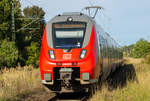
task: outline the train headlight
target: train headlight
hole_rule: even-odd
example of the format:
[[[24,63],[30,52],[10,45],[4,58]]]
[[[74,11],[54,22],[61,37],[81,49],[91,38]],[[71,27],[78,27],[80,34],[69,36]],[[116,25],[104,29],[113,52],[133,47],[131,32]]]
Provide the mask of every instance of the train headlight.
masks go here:
[[[44,79],[47,83],[48,82],[52,81],[51,74],[49,73],[45,73],[44,75]]]
[[[84,50],[81,50],[80,59],[83,59],[86,55],[86,51],[87,53],[86,49],[82,49]]]
[[[55,59],[54,52],[53,50],[49,50],[49,56],[51,59]]]
[[[86,81],[90,80],[90,74],[88,73],[82,73],[82,80]]]
[[[73,18],[72,17],[68,17],[67,21],[72,22],[73,20]]]

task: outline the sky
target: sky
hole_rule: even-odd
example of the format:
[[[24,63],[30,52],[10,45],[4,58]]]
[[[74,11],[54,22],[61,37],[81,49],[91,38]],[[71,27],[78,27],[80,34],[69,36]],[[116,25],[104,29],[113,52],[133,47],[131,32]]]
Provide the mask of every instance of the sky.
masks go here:
[[[141,38],[143,38],[147,40],[150,40],[150,1],[148,0],[21,0],[22,9],[25,7],[34,5],[38,5],[40,7],[46,12],[45,17],[46,21],[48,21],[53,17],[64,12],[79,12],[86,6],[95,5],[102,6],[104,9],[98,13],[97,18],[96,18],[98,23],[102,26],[104,30],[110,34],[121,46],[133,44]]]

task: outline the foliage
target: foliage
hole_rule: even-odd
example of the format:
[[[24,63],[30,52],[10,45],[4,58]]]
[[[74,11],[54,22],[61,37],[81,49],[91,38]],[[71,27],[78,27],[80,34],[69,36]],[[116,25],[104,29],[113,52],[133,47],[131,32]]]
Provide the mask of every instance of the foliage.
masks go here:
[[[8,66],[8,67],[12,66],[16,66],[17,61],[18,57],[18,50],[15,44],[15,42],[9,42],[8,40],[4,40],[0,42],[0,67],[4,66]]]
[[[32,40],[30,41],[38,42],[40,44],[41,43],[42,35],[45,23],[44,19],[43,21],[44,18],[43,18],[45,14],[46,13],[42,10],[43,9],[38,7],[38,6],[31,6],[33,7],[28,7],[24,8],[23,13],[24,13],[24,17],[29,18],[34,18],[32,19],[37,20],[35,23],[31,24],[32,25],[28,27],[34,28],[37,30],[29,30],[27,34],[26,32],[28,39]],[[27,23],[32,22],[30,21],[32,20],[28,20],[28,21],[25,22]],[[37,28],[39,29],[36,29]]]
[[[115,88],[110,91],[109,89],[108,91],[108,84],[107,86],[105,82],[101,88],[101,90],[96,93],[89,101],[150,101],[150,83],[149,85],[150,79],[150,65],[145,63],[144,64],[140,62],[144,59],[127,58],[126,59],[125,58],[126,62],[126,63],[131,64],[133,64],[136,72],[138,82],[133,81],[127,82],[126,86],[122,87],[118,86],[118,87],[116,90]],[[124,80],[122,77],[123,76],[117,75],[119,74],[117,71],[115,75],[118,76],[112,81],[116,81],[117,82],[116,83],[121,80],[125,81]],[[115,82],[113,83],[114,85],[115,83]]]
[[[24,8],[23,12],[24,14],[20,13],[22,12],[21,9],[20,1],[18,0],[0,0],[0,40],[1,42],[7,44],[6,47],[4,44],[0,47],[4,48],[0,50],[1,51],[1,55],[5,55],[0,57],[1,61],[0,62],[0,66],[15,66],[17,63],[18,62],[23,66],[32,64],[37,66],[39,58],[40,51],[40,47],[42,36],[43,30],[45,25],[45,21],[44,18],[45,12],[41,8],[37,6],[33,6]],[[14,10],[15,22],[16,38],[15,42],[9,42],[12,38],[12,1],[14,2]],[[34,20],[38,20],[21,30],[18,29],[20,29],[28,24]],[[12,52],[8,52],[7,48],[8,46],[13,47],[15,47],[14,50],[12,49],[9,50]],[[13,51],[14,51],[14,54],[16,54],[16,58],[12,57],[8,57],[11,56]],[[8,43],[6,43],[6,39],[7,39]],[[7,55],[6,57],[6,53],[8,53]],[[32,29],[27,29],[30,28]],[[3,58],[4,57],[6,58]]]
[[[12,0],[1,0],[0,3],[0,39],[4,39],[3,38],[10,35],[11,21],[10,22],[11,18],[11,5],[10,1]]]
[[[34,29],[32,30],[26,30],[25,34],[22,36],[21,37],[25,40],[21,40],[18,42],[18,46],[23,48],[20,49],[21,52],[20,57],[21,61],[22,59],[22,64],[25,63],[25,65],[33,65],[37,67],[39,62],[40,51],[40,47],[41,43],[42,35],[45,24],[45,20],[43,20],[44,18],[45,12],[42,10],[43,9],[37,6],[33,6],[31,7],[27,7],[23,9],[24,17],[27,18],[34,18],[31,20],[32,19],[28,19],[24,20],[24,24],[27,24],[33,21],[34,20],[38,20],[34,23],[33,23],[29,26],[27,26]]]
[[[125,56],[130,56],[131,51],[134,47],[134,44],[132,44],[128,46],[124,46],[122,47],[122,51],[123,51]]]
[[[150,50],[150,43],[147,41],[143,39],[140,39],[140,40],[135,43],[137,44],[134,44],[127,46],[122,47],[122,49],[124,52],[126,56],[128,56],[136,58],[143,58],[147,56],[149,54]]]
[[[27,18],[33,18],[37,20],[36,22],[31,24],[31,25],[28,27],[33,28],[33,30],[27,30],[25,34],[25,38],[24,42],[21,42],[25,44],[24,45],[22,49],[23,49],[22,52],[23,53],[27,53],[23,56],[24,58],[25,60],[26,58],[25,62],[26,64],[24,65],[33,65],[37,67],[38,65],[40,53],[40,48],[42,36],[43,31],[45,23],[44,19],[43,21],[44,18],[43,18],[45,14],[45,12],[41,9],[43,8],[39,8],[38,6],[31,6],[33,7],[28,7],[24,8],[23,13],[24,13],[24,17]],[[27,24],[31,22],[32,21],[34,21],[30,19],[27,20],[25,20],[25,24]],[[35,27],[36,30],[34,30]],[[24,49],[25,47],[25,51]],[[36,29],[37,28],[39,29]]]
[[[12,22],[11,19],[12,21],[11,16],[11,11],[12,7],[11,9],[12,5],[11,7],[12,0],[1,0],[0,3],[0,40],[7,38],[11,39],[12,32],[11,29],[11,24]],[[15,0],[14,2],[15,6],[14,4],[15,7],[14,10],[15,8],[14,13],[16,18],[21,17],[21,13],[20,2]],[[16,28],[20,28],[21,25],[20,20],[18,20],[14,23],[16,23]]]
[[[142,58],[146,56],[149,51],[150,53],[150,43],[149,43],[145,40],[143,39],[141,39],[137,42],[136,43],[132,51],[131,52],[131,56],[135,58],[141,58],[142,56]]]
[[[45,13],[42,9],[43,8],[39,8],[38,6],[31,6],[33,7],[28,7],[24,8],[23,13],[24,11],[24,15],[25,17],[38,18],[44,18],[42,17],[46,14]]]
[[[33,65],[37,67],[39,63],[39,56],[40,58],[39,52],[40,54],[38,47],[37,48],[38,44],[37,42],[32,42],[30,46],[26,47],[27,52],[27,56],[28,58],[26,62],[27,65]]]

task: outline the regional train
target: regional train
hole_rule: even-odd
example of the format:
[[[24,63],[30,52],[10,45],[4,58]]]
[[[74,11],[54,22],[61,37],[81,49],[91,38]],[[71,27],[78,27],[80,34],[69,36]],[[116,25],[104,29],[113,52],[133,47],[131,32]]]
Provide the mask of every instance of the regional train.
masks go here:
[[[46,87],[52,91],[59,93],[64,92],[78,92],[87,91],[94,88],[103,79],[106,79],[109,74],[113,71],[121,64],[122,60],[122,56],[123,56],[119,46],[115,40],[99,26],[93,18],[85,14],[81,13],[65,13],[61,15],[58,15],[53,18],[46,24],[42,40],[40,58],[40,69],[42,82]]]

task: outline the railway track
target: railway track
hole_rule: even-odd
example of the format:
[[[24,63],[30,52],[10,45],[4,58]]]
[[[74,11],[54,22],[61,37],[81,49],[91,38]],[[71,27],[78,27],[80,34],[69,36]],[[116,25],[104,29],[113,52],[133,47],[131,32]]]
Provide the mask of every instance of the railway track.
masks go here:
[[[45,88],[45,90],[41,90],[36,92],[31,93],[22,97],[17,100],[18,101],[88,101],[91,96],[89,94],[85,93],[67,93],[57,94],[53,92],[49,91],[48,92]]]
[[[64,94],[57,95],[47,101],[88,101],[88,96],[85,94],[77,93],[67,94],[68,93]]]

